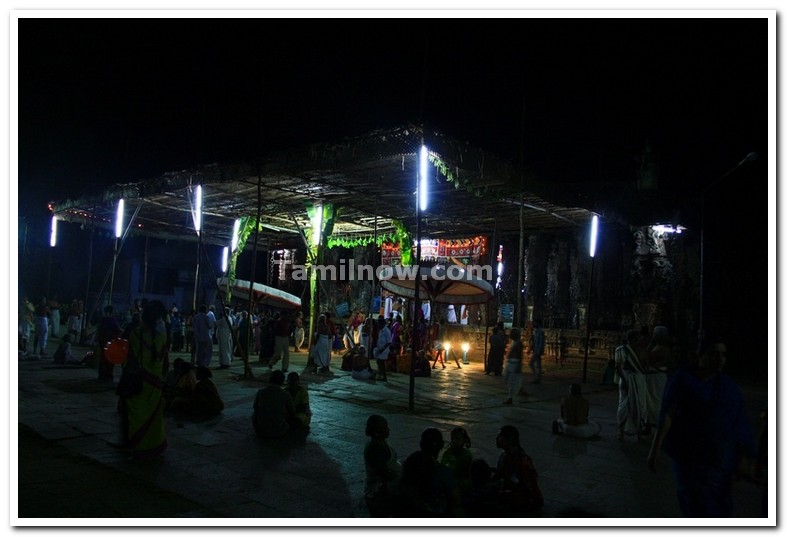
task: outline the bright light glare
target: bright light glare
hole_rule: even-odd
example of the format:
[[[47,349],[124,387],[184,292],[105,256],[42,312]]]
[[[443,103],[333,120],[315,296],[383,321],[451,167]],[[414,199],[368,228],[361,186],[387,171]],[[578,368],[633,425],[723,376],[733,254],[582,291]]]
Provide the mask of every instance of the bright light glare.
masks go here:
[[[680,225],[673,226],[668,224],[669,225],[665,225],[660,224],[651,226],[652,230],[658,233],[662,234],[669,233],[681,234],[686,228]]]
[[[469,343],[467,342],[463,342],[461,347],[463,352],[466,353],[469,351]]]
[[[596,245],[598,229],[598,216],[594,214],[592,221],[591,233],[590,242],[590,251],[589,253],[590,257],[595,257]]]
[[[228,266],[229,248],[224,246],[223,250],[222,261],[222,272],[225,273],[227,272]]]
[[[57,236],[57,220],[55,216],[52,216],[51,223],[50,244],[51,248],[56,246]]]
[[[120,199],[118,203],[116,218],[115,233],[115,238],[120,238],[122,234],[123,225],[124,209],[124,199]]]
[[[425,146],[421,146],[420,155],[420,184],[418,189],[419,195],[419,205],[421,211],[426,211],[428,203],[427,169],[428,161],[427,157],[428,153]]]
[[[194,224],[195,230],[198,234],[201,230],[202,210],[202,190],[201,185],[197,185],[196,189],[195,200],[195,205]]]
[[[240,226],[241,222],[240,219],[236,219],[234,223],[233,230],[231,245],[231,249],[233,253],[237,249],[239,241],[239,236]]]
[[[321,239],[323,208],[321,204],[317,204],[315,207],[315,216],[312,223],[313,224],[312,239],[312,245],[317,247],[320,243]]]
[[[443,343],[443,346],[446,352],[450,351],[451,347],[451,343],[447,341]]]

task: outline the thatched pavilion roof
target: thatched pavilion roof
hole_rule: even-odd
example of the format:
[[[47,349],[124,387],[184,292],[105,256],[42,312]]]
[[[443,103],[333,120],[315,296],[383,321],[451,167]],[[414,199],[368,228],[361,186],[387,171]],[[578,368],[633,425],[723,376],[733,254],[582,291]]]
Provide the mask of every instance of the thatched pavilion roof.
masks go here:
[[[545,231],[567,230],[586,225],[593,213],[583,208],[558,206],[537,195],[538,182],[512,164],[492,154],[434,131],[411,126],[379,130],[329,143],[316,143],[265,156],[258,164],[239,163],[203,165],[192,169],[170,172],[138,182],[115,185],[81,199],[52,201],[53,211],[59,220],[88,224],[93,214],[97,226],[113,229],[117,200],[124,197],[128,216],[139,209],[133,222],[133,233],[182,240],[196,240],[191,213],[192,188],[201,183],[203,190],[203,241],[213,244],[229,244],[234,218],[257,214],[259,185],[261,204],[261,220],[264,226],[258,244],[264,248],[293,247],[303,245],[299,230],[309,225],[305,208],[307,202],[331,202],[338,211],[333,236],[371,235],[377,220],[378,233],[393,232],[392,220],[400,220],[413,230],[415,222],[415,182],[419,148],[423,140],[432,155],[429,210],[423,215],[423,237],[454,238],[497,233],[498,237],[519,235],[519,209],[522,204],[525,229]]]

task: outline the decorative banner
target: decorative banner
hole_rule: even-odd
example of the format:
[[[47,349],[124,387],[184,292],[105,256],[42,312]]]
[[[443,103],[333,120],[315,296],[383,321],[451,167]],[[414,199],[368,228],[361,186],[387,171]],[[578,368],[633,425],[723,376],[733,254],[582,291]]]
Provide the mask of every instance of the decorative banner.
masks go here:
[[[471,239],[460,239],[438,240],[428,239],[422,240],[421,249],[421,259],[435,259],[439,262],[448,262],[453,258],[457,261],[464,264],[479,264],[482,257],[488,253],[488,241],[486,236],[478,236]],[[390,243],[383,243],[381,248],[382,260],[382,265],[396,265],[401,264],[401,254],[399,245]]]
[[[440,240],[438,257],[473,257],[477,263],[478,259],[487,253],[487,238],[484,236],[478,236],[471,239]]]

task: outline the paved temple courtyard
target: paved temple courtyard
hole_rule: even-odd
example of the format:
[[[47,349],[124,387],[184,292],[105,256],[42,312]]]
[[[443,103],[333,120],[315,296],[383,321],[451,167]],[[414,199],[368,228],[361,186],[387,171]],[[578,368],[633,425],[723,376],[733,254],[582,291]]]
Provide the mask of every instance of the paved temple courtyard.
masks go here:
[[[334,354],[330,376],[306,372],[306,352],[291,353],[290,370],[302,372],[302,381],[309,389],[313,416],[311,433],[304,443],[265,443],[255,438],[249,421],[255,392],[267,383],[268,368],[252,362],[256,380],[239,380],[244,364],[237,358],[229,370],[215,370],[213,378],[227,406],[220,416],[206,421],[193,421],[170,415],[166,417],[168,449],[158,461],[138,462],[110,444],[119,437],[114,386],[97,382],[94,369],[51,364],[51,359],[18,359],[18,436],[11,430],[11,445],[18,443],[18,465],[12,456],[11,466],[18,469],[18,498],[12,498],[12,517],[18,500],[18,523],[28,525],[75,525],[80,518],[97,518],[100,525],[120,525],[120,517],[139,517],[139,521],[156,520],[155,525],[186,525],[182,518],[199,518],[202,525],[363,525],[368,523],[342,520],[369,517],[363,501],[365,422],[370,413],[380,413],[388,419],[391,431],[389,442],[402,460],[418,448],[420,433],[427,427],[438,427],[447,441],[452,427],[465,426],[472,440],[471,452],[494,466],[498,453],[494,440],[501,425],[510,424],[519,429],[523,447],[533,457],[546,503],[540,517],[531,519],[426,521],[391,520],[389,524],[431,525],[573,525],[577,517],[622,519],[624,525],[682,525],[669,460],[664,456],[655,474],[647,469],[645,462],[650,442],[616,439],[617,388],[601,385],[601,361],[592,361],[583,390],[591,405],[590,416],[602,425],[601,436],[587,441],[551,434],[551,423],[559,415],[559,402],[571,382],[582,381],[581,363],[572,360],[561,366],[547,359],[542,383],[534,386],[526,374],[521,396],[512,407],[502,405],[507,389],[502,378],[483,375],[482,352],[471,351],[470,364],[434,369],[431,378],[416,378],[414,412],[409,411],[409,376],[392,372],[387,383],[355,380],[340,368],[340,355]],[[766,524],[759,516],[760,488],[742,480],[736,484],[736,516],[747,519],[739,525]],[[759,413],[768,406],[766,387],[742,384],[755,434],[760,430]],[[89,349],[76,347],[78,357]]]

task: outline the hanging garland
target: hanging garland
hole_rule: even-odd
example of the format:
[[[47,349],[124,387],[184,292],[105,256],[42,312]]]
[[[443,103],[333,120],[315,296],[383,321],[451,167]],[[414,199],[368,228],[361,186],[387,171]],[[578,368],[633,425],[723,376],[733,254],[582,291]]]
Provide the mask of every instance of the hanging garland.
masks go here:
[[[410,265],[412,257],[412,250],[413,246],[412,241],[412,237],[402,222],[398,220],[392,220],[392,224],[396,231],[391,242],[400,245],[401,255],[401,261],[402,265]]]
[[[443,175],[448,183],[453,183],[456,189],[462,187],[470,193],[479,198],[487,196],[493,198],[503,197],[510,194],[509,189],[497,187],[490,188],[488,185],[479,186],[475,186],[466,179],[462,182],[459,177],[459,170],[457,166],[455,175],[446,163],[436,155],[430,154],[428,158],[431,161],[437,172]]]
[[[351,237],[333,236],[329,237],[327,243],[327,248],[341,247],[351,249],[360,246],[365,246],[376,243],[373,235],[367,235],[365,236],[355,236]],[[378,234],[376,242],[377,246],[387,243],[395,242],[395,236],[392,234]]]

